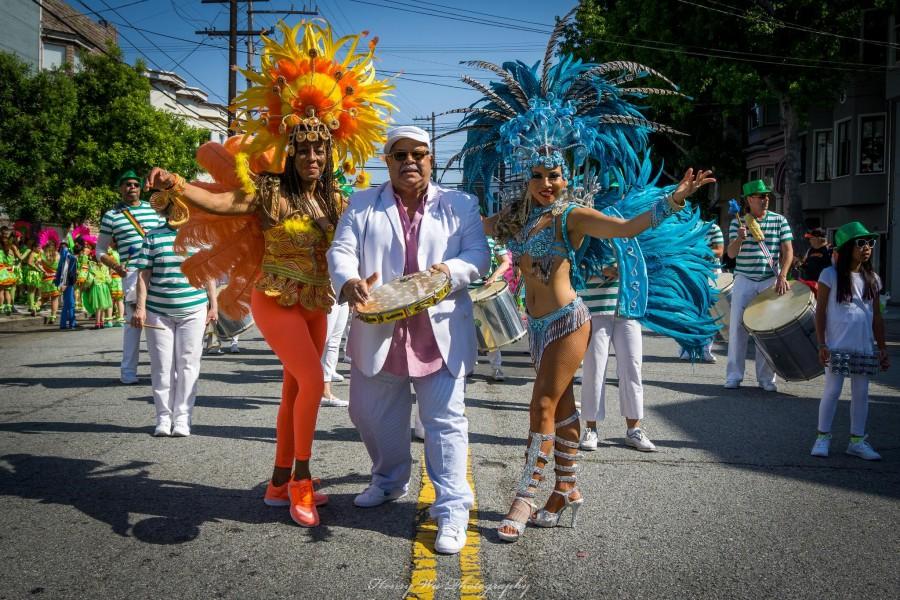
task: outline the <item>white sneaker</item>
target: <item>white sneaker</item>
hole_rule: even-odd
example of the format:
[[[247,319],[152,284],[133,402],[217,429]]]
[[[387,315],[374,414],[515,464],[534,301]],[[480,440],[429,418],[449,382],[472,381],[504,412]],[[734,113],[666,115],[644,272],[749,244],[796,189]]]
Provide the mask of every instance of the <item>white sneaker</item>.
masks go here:
[[[434,547],[436,552],[444,554],[458,554],[466,544],[467,539],[466,528],[451,522],[446,518],[440,520],[438,531]]]
[[[691,358],[690,357],[689,353],[682,349],[681,349],[679,353],[678,358],[682,360],[688,360]]]
[[[391,501],[405,497],[407,493],[406,487],[401,488],[393,491],[387,491],[382,489],[376,485],[370,484],[363,492],[355,497],[353,502],[357,507],[368,508],[375,507],[385,503]]]
[[[858,457],[864,460],[879,460],[882,458],[880,454],[875,451],[867,441],[868,436],[864,436],[863,439],[856,443],[850,442],[847,447],[846,454]]]
[[[742,380],[727,380],[723,387],[726,389],[737,389],[740,387],[741,381]]]
[[[812,456],[819,457],[828,457],[830,448],[831,436],[831,435],[817,437],[810,453]]]
[[[705,350],[702,357],[702,362],[713,364],[717,362],[716,358],[709,350]]]
[[[191,433],[190,425],[186,423],[176,423],[172,430],[172,437],[190,437]]]
[[[595,451],[598,447],[598,434],[596,430],[591,428],[586,427],[583,432],[582,438],[579,445],[580,449],[587,451]]]
[[[331,377],[331,381],[332,383],[336,383],[345,381],[345,378],[340,374],[335,371]]]
[[[239,348],[238,343],[234,342],[230,345],[230,353],[233,354],[237,354],[241,353]]]
[[[626,444],[640,451],[647,452],[653,452],[657,451],[656,446],[643,433],[639,427],[626,432]]]
[[[505,381],[505,376],[501,368],[494,369],[491,377],[492,381],[497,382],[501,382]]]
[[[777,392],[778,390],[777,385],[772,382],[764,382],[759,384],[760,388],[767,392]]]
[[[320,406],[331,407],[345,407],[349,406],[349,402],[334,396],[328,397],[323,396],[320,402]]]
[[[170,421],[158,421],[153,434],[154,437],[169,437],[172,433],[172,425]]]
[[[218,347],[212,347],[208,349],[206,353],[209,355],[220,355],[224,354],[224,352],[220,346],[216,346]]]

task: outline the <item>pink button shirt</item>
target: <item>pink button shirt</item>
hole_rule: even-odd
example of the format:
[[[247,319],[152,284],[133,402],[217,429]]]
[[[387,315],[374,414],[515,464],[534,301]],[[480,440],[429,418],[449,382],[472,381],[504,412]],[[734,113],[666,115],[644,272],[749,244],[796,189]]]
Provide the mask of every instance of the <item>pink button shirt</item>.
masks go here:
[[[390,348],[383,369],[389,373],[400,376],[421,377],[436,373],[444,364],[433,331],[428,312],[424,311],[412,317],[396,322]],[[404,275],[415,273],[422,270],[418,260],[418,239],[420,228],[426,205],[427,194],[420,199],[418,207],[411,220],[406,209],[398,195],[394,194],[396,205],[405,237],[405,254]]]

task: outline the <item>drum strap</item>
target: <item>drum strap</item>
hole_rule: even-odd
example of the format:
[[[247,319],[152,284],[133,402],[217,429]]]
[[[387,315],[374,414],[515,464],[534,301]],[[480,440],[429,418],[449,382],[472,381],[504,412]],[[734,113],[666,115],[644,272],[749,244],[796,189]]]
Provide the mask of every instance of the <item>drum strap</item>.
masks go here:
[[[776,278],[778,277],[780,273],[775,264],[774,259],[770,251],[763,240],[756,240],[769,266],[773,273]]]

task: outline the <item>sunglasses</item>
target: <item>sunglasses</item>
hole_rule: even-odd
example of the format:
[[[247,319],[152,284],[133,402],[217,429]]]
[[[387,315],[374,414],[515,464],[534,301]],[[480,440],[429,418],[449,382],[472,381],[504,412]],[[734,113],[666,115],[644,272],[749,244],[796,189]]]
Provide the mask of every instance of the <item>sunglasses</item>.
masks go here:
[[[874,248],[876,241],[875,239],[869,239],[859,238],[855,240],[856,246],[861,249],[866,247],[870,248]]]
[[[125,188],[136,187],[140,188],[140,183],[132,181],[127,181],[129,182],[124,182],[123,184]]]
[[[389,155],[394,161],[401,162],[405,161],[408,158],[406,157],[411,155],[414,161],[419,162],[428,156],[429,156],[430,152],[426,151],[414,151],[410,152],[404,151],[397,151],[389,154]]]

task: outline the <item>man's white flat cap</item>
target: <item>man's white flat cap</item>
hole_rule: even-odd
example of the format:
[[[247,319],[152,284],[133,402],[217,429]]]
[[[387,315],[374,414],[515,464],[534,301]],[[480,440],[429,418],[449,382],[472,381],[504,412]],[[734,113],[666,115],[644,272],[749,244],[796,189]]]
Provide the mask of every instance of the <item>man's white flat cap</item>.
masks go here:
[[[391,148],[396,141],[406,138],[420,142],[424,144],[431,150],[430,135],[424,130],[416,126],[400,126],[391,128],[387,132],[387,140],[384,147],[384,154],[391,153]]]

